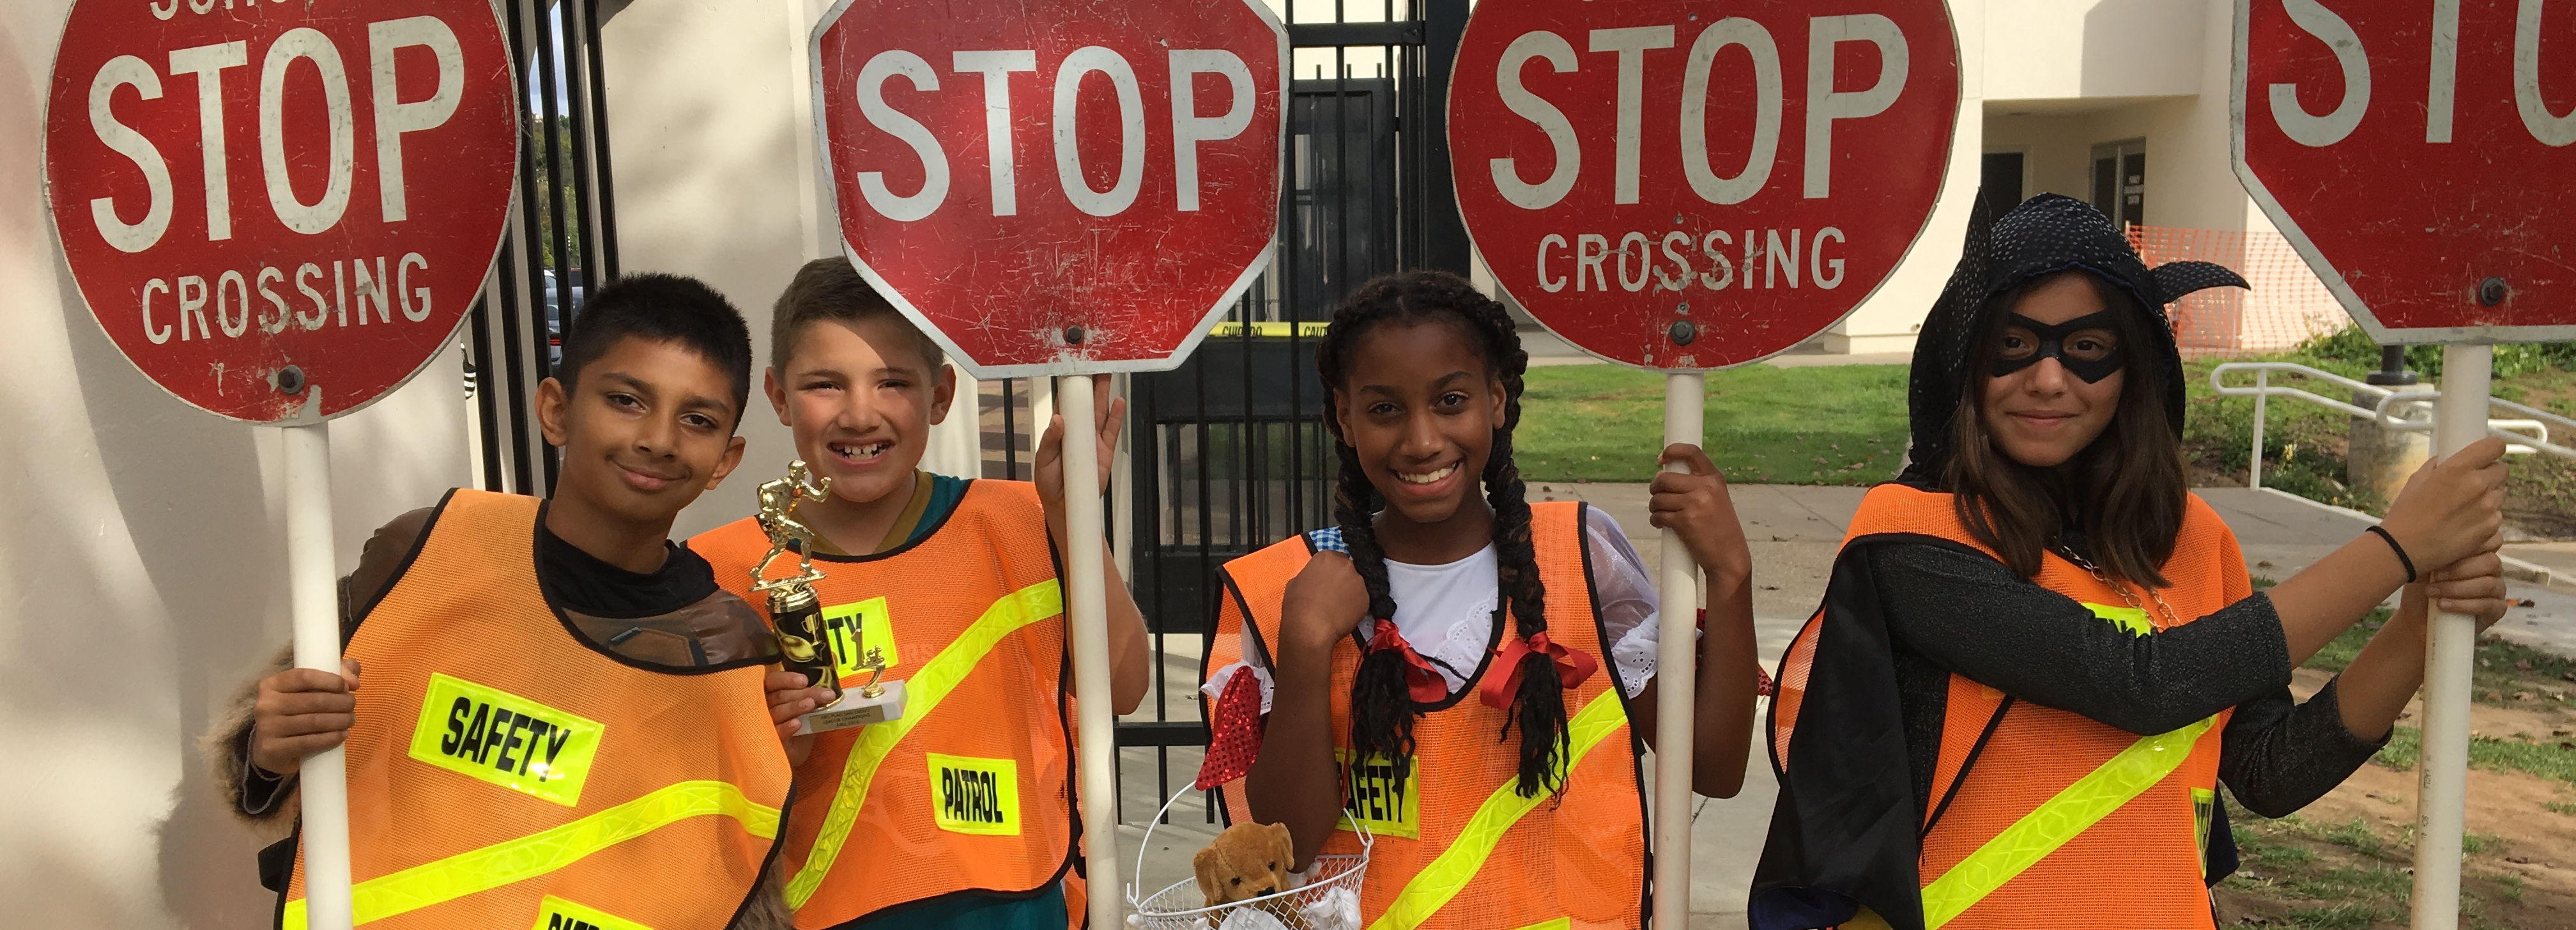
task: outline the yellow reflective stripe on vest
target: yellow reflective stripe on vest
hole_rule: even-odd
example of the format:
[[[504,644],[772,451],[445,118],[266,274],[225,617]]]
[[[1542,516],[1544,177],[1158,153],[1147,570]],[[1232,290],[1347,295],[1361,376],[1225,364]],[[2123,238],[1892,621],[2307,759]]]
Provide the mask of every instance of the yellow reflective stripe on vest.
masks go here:
[[[2094,824],[2159,783],[2186,762],[2199,738],[2216,724],[2215,716],[2174,731],[2141,739],[2061,791],[1978,848],[1922,890],[1927,929],[1941,927]]]
[[[748,799],[736,785],[718,781],[681,782],[546,831],[459,854],[356,883],[352,889],[354,923],[361,925],[550,873],[614,845],[691,817],[721,815],[735,818],[751,834],[767,840],[775,838],[781,811]],[[306,900],[298,899],[286,903],[280,923],[287,930],[302,930],[306,925]]]
[[[1479,806],[1456,839],[1407,882],[1380,918],[1370,925],[1370,930],[1411,930],[1431,918],[1471,881],[1511,826],[1550,797],[1544,791],[1533,797],[1520,797],[1516,779],[1504,783]],[[1605,691],[1593,698],[1567,724],[1572,753],[1565,766],[1569,773],[1597,746],[1627,722],[1619,697]]]
[[[831,868],[854,823],[881,762],[910,729],[934,712],[943,699],[1011,632],[1064,612],[1059,582],[1051,579],[1020,589],[996,601],[954,641],[922,665],[918,673],[905,681],[907,706],[903,718],[862,728],[846,759],[844,770],[809,856],[787,885],[785,896],[790,909],[800,907],[812,897]]]

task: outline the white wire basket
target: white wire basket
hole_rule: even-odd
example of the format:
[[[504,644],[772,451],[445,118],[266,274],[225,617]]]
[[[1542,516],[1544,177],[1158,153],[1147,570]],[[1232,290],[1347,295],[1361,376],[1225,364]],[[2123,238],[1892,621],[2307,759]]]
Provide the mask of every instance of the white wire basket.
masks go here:
[[[1210,908],[1193,875],[1140,899],[1138,884],[1129,884],[1125,890],[1130,909],[1126,924],[1135,930],[1361,930],[1360,891],[1374,837],[1355,824],[1363,845],[1359,855],[1317,855],[1309,866],[1304,884],[1276,893]],[[1148,824],[1134,874],[1141,883],[1144,849],[1150,849],[1154,827],[1161,823],[1175,801],[1195,789],[1186,786],[1172,797]]]

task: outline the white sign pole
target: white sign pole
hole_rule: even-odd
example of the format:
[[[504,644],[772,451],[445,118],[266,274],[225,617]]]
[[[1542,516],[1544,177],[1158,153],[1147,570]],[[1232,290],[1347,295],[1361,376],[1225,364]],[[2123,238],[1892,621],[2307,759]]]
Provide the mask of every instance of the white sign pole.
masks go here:
[[[1116,753],[1102,553],[1103,512],[1093,394],[1089,378],[1076,378],[1055,394],[1056,408],[1065,420],[1063,475],[1067,513],[1066,614],[1074,661],[1080,765],[1080,792],[1087,866],[1085,876],[1091,928],[1122,928],[1117,840]]]
[[[2452,930],[2458,926],[2473,652],[2477,634],[2472,616],[2436,611],[2429,618],[2419,766],[2419,783],[2411,926],[2417,930]],[[2437,405],[2436,454],[2447,457],[2486,435],[2493,354],[2489,345],[2445,345],[2444,372]],[[2419,572],[2431,572],[2442,566],[2418,565]]]
[[[1661,532],[1657,682],[1658,689],[1652,843],[1654,925],[1661,930],[1684,930],[1688,925],[1692,814],[1692,774],[1697,641],[1698,569],[1676,530],[1666,529]],[[1702,444],[1705,385],[1703,374],[1667,374],[1664,414],[1664,444]],[[1688,472],[1687,463],[1672,463],[1665,471]]]
[[[295,666],[341,674],[342,647],[338,618],[327,424],[318,422],[282,428],[285,472],[286,545]],[[302,847],[306,884],[307,927],[311,930],[348,930],[352,925],[348,796],[344,748],[334,747],[307,757],[299,769]]]

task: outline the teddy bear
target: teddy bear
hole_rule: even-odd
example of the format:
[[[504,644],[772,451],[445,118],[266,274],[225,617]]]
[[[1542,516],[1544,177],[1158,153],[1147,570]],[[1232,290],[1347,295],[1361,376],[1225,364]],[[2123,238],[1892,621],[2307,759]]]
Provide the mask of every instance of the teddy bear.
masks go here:
[[[1294,851],[1292,835],[1284,824],[1238,823],[1221,832],[1209,846],[1195,853],[1193,860],[1199,886],[1208,907],[1218,907],[1288,890]],[[1292,921],[1294,907],[1282,901],[1269,901],[1258,907],[1292,926],[1302,926],[1303,920]]]

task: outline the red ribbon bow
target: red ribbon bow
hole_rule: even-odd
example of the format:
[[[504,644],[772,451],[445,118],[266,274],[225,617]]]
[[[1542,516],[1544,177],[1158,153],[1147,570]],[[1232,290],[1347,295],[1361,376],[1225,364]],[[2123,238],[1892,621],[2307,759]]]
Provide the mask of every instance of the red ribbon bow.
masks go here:
[[[1405,674],[1410,697],[1415,703],[1430,704],[1445,700],[1448,695],[1448,686],[1435,667],[1417,652],[1402,635],[1397,625],[1389,619],[1377,619],[1368,645],[1372,652],[1390,649],[1396,650],[1406,665]]]
[[[1523,659],[1534,652],[1551,656],[1563,687],[1571,690],[1587,680],[1598,668],[1597,660],[1587,654],[1551,641],[1544,630],[1525,640],[1518,640],[1499,650],[1498,664],[1510,674],[1500,676],[1488,674],[1480,688],[1480,698],[1488,707],[1508,710],[1521,680]]]

